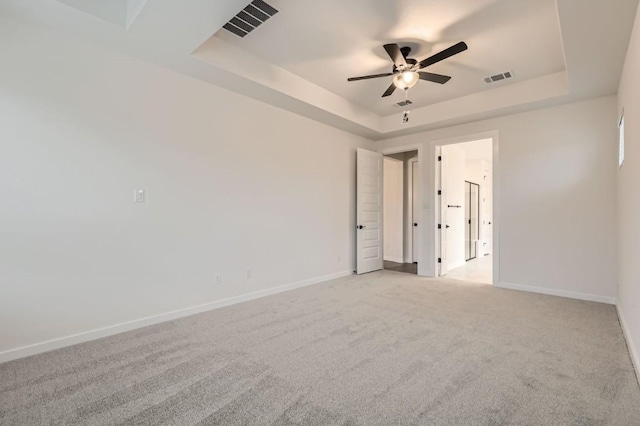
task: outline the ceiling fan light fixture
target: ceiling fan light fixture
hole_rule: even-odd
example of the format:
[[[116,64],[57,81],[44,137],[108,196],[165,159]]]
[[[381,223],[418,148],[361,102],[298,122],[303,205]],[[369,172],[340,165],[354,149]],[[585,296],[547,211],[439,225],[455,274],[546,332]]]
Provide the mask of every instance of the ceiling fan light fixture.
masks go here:
[[[425,68],[464,51],[469,47],[462,41],[419,62],[415,59],[408,57],[411,50],[408,46],[402,48],[396,43],[390,43],[383,46],[393,63],[391,72],[347,78],[347,81],[356,81],[388,77],[393,76],[392,82],[383,94],[382,99],[392,95],[397,88],[404,89],[406,94],[410,88],[415,86],[420,79],[436,83],[443,84],[447,83],[452,77],[428,72],[422,70]]]
[[[412,71],[405,71],[395,76],[393,80],[394,85],[398,88],[406,90],[411,88],[415,86],[419,79],[419,73]]]

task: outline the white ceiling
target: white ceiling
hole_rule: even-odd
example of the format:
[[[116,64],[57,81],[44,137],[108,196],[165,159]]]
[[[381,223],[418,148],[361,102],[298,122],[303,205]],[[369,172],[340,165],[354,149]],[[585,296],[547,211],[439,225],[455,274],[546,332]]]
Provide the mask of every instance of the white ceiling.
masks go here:
[[[112,0],[0,0],[0,18],[41,26],[151,62],[293,112],[372,139],[381,139],[536,108],[616,93],[636,11],[638,0],[413,0],[267,0],[281,11],[243,40],[220,29],[227,21],[248,4],[249,0],[191,0],[187,2],[171,0],[117,0],[134,12],[111,19],[104,16]],[[381,46],[389,42],[412,45],[412,56],[421,59],[462,40],[468,43],[470,49],[431,67],[427,71],[451,75],[453,79],[443,86],[421,80],[410,92],[412,104],[410,124],[402,125],[400,118],[401,110],[389,105],[404,98],[399,91],[390,98],[379,97],[390,82],[384,79],[346,83],[346,77],[387,71],[391,64]],[[512,80],[492,85],[483,83],[484,76],[512,69],[515,76]]]
[[[405,93],[399,89],[389,98],[380,97],[391,83],[392,77],[347,83],[347,77],[392,72],[392,63],[382,46],[389,42],[412,47],[411,57],[421,60],[460,41],[466,41],[469,50],[429,67],[426,71],[448,75],[453,79],[444,85],[421,81],[408,94],[415,108],[494,88],[484,82],[484,78],[511,69],[516,78],[496,84],[505,85],[563,71],[565,67],[558,17],[555,0],[433,0],[429,1],[405,0],[325,0],[321,1],[271,0],[271,4],[281,11],[243,39],[223,29],[216,36],[265,60],[381,116],[399,113],[397,108],[391,104],[404,100]]]

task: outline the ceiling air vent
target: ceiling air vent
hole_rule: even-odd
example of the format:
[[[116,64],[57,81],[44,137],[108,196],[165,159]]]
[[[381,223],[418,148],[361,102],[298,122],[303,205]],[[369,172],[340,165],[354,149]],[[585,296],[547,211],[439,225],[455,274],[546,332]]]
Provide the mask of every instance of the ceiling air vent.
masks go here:
[[[513,77],[513,72],[511,71],[506,71],[506,72],[498,74],[488,77],[485,78],[484,81],[489,84],[497,82],[503,80],[509,79]]]
[[[236,35],[243,38],[252,31],[278,12],[278,10],[262,0],[255,0],[246,7],[227,23],[222,27]]]
[[[404,107],[412,104],[413,103],[412,101],[407,99],[406,101],[402,101],[394,104],[393,105],[397,107]]]

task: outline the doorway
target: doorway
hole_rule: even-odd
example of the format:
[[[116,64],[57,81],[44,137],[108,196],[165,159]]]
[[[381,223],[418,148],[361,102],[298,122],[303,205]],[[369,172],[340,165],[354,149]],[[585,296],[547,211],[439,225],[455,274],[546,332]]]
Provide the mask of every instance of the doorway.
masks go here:
[[[438,275],[466,281],[489,284],[493,283],[492,236],[493,232],[493,139],[487,138],[437,146],[436,168],[437,172],[436,186],[437,194],[437,231]]]
[[[418,270],[419,246],[418,235],[420,222],[419,217],[419,206],[417,202],[419,186],[419,171],[418,154],[416,150],[385,155],[383,159],[383,173],[384,177],[383,190],[383,224],[384,246],[383,251],[384,269],[404,273],[417,274]]]

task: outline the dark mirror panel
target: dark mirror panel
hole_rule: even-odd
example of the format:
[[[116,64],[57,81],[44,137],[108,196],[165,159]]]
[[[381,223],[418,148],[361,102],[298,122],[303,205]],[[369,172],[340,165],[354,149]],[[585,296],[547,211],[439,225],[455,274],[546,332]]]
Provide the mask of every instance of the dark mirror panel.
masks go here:
[[[477,258],[477,248],[479,237],[479,204],[480,200],[479,185],[471,182],[465,181],[465,255],[467,261]]]

